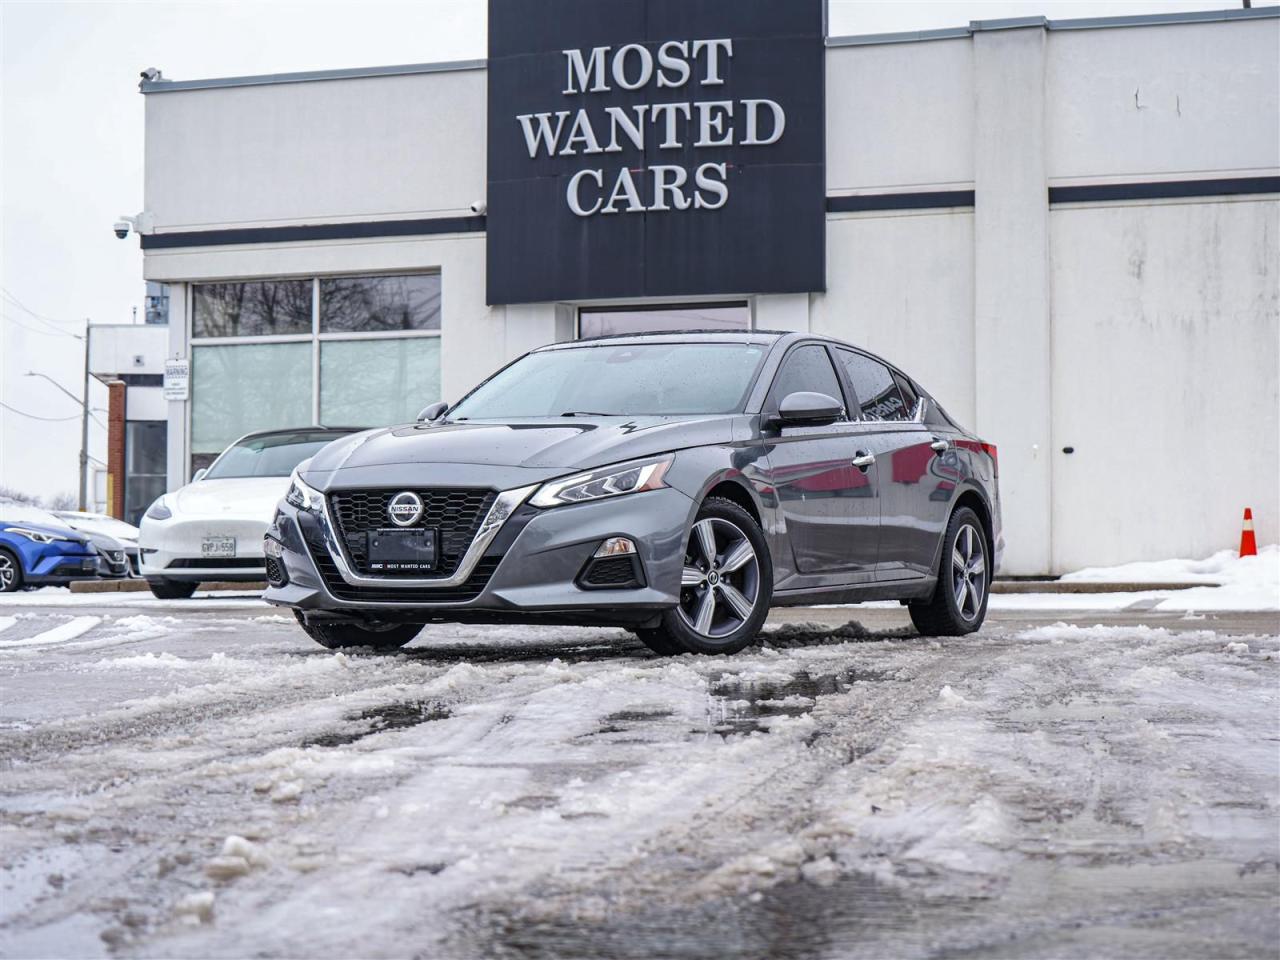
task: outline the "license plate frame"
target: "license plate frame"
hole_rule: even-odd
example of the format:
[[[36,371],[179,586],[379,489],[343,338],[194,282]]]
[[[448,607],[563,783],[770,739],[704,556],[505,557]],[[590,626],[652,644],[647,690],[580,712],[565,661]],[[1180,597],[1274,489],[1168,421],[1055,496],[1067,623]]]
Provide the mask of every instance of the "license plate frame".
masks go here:
[[[201,542],[201,557],[208,559],[212,558],[225,559],[235,558],[237,545],[235,537],[223,536],[205,536]]]
[[[438,563],[438,531],[433,528],[389,529],[368,530],[366,558],[369,570],[374,573],[398,575],[433,572]]]

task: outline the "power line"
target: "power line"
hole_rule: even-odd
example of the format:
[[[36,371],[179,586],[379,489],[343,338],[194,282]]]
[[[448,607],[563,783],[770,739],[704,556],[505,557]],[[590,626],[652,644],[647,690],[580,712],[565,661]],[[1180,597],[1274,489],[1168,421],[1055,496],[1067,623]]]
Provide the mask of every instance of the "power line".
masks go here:
[[[0,400],[0,406],[13,413],[35,420],[50,422],[60,422],[80,419],[83,414],[77,414],[66,417],[45,417],[32,414],[19,410]],[[89,416],[91,420],[103,429],[107,429],[107,425],[91,412]]]
[[[5,312],[3,316],[5,320],[18,326],[32,333],[45,336],[68,336],[77,339],[81,339],[78,335],[70,334],[64,331],[54,331],[42,329],[31,325]]]
[[[81,335],[73,334],[59,328],[58,324],[65,321],[57,321],[32,310],[24,304],[6,288],[0,287],[5,297],[13,304],[39,322],[51,327],[59,334],[77,339],[84,339]]]
[[[0,406],[13,413],[35,420],[50,422],[59,422],[80,419],[81,414],[78,414],[66,417],[47,417],[35,415],[20,410],[0,400]]]

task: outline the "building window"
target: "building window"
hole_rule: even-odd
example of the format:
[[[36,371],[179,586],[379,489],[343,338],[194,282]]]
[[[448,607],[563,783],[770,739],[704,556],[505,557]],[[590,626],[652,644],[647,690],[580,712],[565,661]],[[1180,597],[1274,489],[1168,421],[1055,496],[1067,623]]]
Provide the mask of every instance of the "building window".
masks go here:
[[[320,330],[324,333],[339,331],[358,332],[405,330],[439,330],[441,321],[441,277],[434,275],[328,278],[320,279]]]
[[[226,446],[244,434],[259,430],[307,426],[312,424],[312,351],[308,342],[194,346],[192,352],[191,403],[191,438],[192,470],[207,467]]]
[[[321,424],[372,428],[412,420],[420,409],[440,398],[441,276],[432,274],[266,280],[192,285],[191,292],[191,471],[207,465],[232,441],[250,432]]]
[[[305,280],[274,281],[204,284],[193,287],[192,336],[196,338],[254,336],[310,333],[312,329],[312,282]]]
[[[137,526],[148,506],[166,490],[166,450],[168,425],[166,421],[127,421],[125,427],[125,487],[124,520]]]
[[[329,426],[370,426],[412,421],[422,408],[440,398],[439,338],[380,339],[330,340],[320,344],[320,422]]]
[[[580,309],[578,317],[578,334],[580,338],[653,332],[675,332],[691,330],[746,330],[750,328],[750,310],[746,302],[673,305],[649,307],[636,306]]]

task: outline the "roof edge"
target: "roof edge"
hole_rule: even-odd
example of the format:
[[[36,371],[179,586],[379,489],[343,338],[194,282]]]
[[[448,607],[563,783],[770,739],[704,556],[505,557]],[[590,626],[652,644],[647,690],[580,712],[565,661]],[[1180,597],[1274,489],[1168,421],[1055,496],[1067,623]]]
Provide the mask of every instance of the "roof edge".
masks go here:
[[[397,76],[485,69],[487,65],[485,58],[427,63],[309,71],[188,80],[142,80],[138,86],[142,94],[164,93],[195,90],[297,83],[319,81]]]
[[[903,32],[827,37],[827,47],[861,46],[965,38],[979,32],[1037,27],[1051,31],[1101,29],[1256,19],[1280,19],[1280,6],[1270,5],[1265,7],[1242,8],[1054,20],[1039,16],[972,21],[967,26]]]

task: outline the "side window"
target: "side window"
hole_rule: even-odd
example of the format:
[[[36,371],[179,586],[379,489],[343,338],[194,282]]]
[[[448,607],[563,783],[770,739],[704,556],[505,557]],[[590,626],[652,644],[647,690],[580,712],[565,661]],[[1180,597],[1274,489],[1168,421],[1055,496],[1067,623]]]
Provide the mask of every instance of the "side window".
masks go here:
[[[918,400],[918,395],[910,381],[894,370],[893,375],[905,404],[905,410],[903,419],[910,419],[914,416]]]
[[[945,429],[959,429],[959,426],[953,421],[949,417],[937,402],[931,398],[926,411],[925,422],[927,425]]]
[[[785,397],[791,393],[805,391],[826,394],[843,403],[841,390],[837,376],[824,347],[817,344],[808,344],[792,350],[785,359],[774,381],[771,393],[770,406],[775,409]]]
[[[891,371],[883,364],[864,355],[841,349],[838,352],[860,406],[863,420],[886,421],[905,420],[909,417],[909,411]]]

